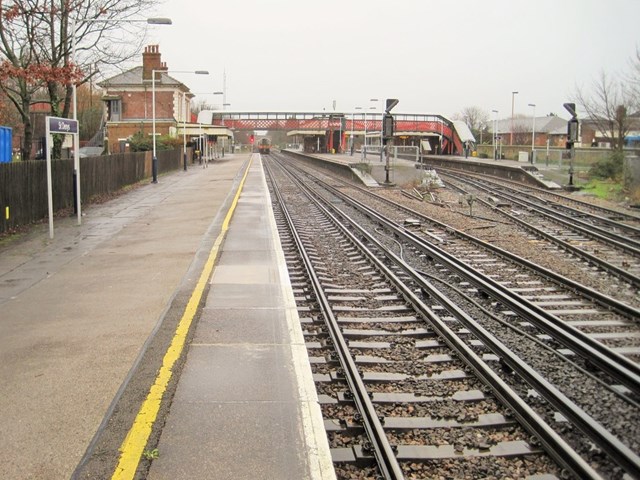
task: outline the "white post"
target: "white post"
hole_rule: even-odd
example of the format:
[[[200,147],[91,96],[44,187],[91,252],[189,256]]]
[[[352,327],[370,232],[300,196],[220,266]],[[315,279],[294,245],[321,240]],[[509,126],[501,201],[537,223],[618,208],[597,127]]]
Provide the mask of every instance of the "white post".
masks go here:
[[[353,138],[354,132],[354,122],[355,112],[352,112],[352,122],[351,126],[350,143],[350,155],[353,156],[354,144],[354,136]]]
[[[534,107],[534,112],[532,134],[532,163],[534,162],[535,158],[535,123],[536,119],[535,114],[535,109]]]
[[[366,155],[367,137],[367,133],[366,110],[363,112],[364,120],[364,137],[363,154],[363,158],[366,159]]]
[[[183,118],[183,167],[184,171],[187,171],[187,163],[186,140],[186,123],[187,113],[186,96],[186,92],[182,92],[183,106],[182,110]]]
[[[515,99],[515,95],[519,93],[518,91],[513,91],[512,94],[512,105],[511,114],[510,143],[511,147],[513,144],[513,140],[514,120],[514,111]]]
[[[152,70],[152,143],[153,147],[152,158],[152,174],[153,178],[152,183],[158,183],[157,178],[157,166],[156,143],[156,112],[155,89],[155,75],[157,70]]]
[[[50,143],[50,126],[47,118],[45,127],[46,137],[45,136],[46,158],[47,179],[48,201],[48,209],[49,231],[49,235],[50,239],[54,239],[53,214],[52,182],[51,154]]]
[[[81,206],[80,173],[79,142],[79,129],[78,134],[74,136],[74,171],[77,214],[77,225],[81,225]],[[72,51],[71,56],[74,66],[76,62],[75,58],[76,54],[76,37],[75,33],[77,18],[73,17],[71,29],[72,29]],[[77,87],[75,79],[72,83],[72,94],[73,120],[77,120]]]
[[[493,154],[494,160],[497,160],[498,156],[497,155],[497,144],[496,146],[497,138],[497,118],[498,110],[491,110],[494,114],[493,127]]]
[[[532,137],[531,162],[533,165],[535,158],[535,120],[536,122],[535,110],[536,104],[531,104],[531,103],[527,105],[533,108],[532,129]]]

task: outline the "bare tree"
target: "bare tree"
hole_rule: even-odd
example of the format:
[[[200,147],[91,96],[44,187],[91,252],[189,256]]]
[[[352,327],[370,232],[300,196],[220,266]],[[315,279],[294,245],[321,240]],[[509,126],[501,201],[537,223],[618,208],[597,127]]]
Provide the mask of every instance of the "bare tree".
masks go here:
[[[513,144],[522,146],[531,144],[532,134],[532,128],[528,128],[524,123],[520,122],[514,125],[513,132]]]
[[[586,113],[590,121],[611,145],[614,150],[622,152],[625,137],[629,131],[630,124],[629,115],[633,109],[633,96],[631,90],[617,77],[611,78],[603,71],[598,79],[593,82],[590,90],[586,91],[578,87],[575,96],[576,101]]]
[[[636,48],[636,52],[635,57],[632,58],[630,64],[630,72],[627,77],[630,92],[632,99],[634,110],[631,114],[640,113],[640,49]]]
[[[453,119],[465,121],[469,127],[477,141],[481,130],[486,133],[489,122],[489,113],[477,106],[464,107],[460,112],[453,115]]]
[[[213,104],[210,104],[207,100],[203,99],[200,100],[192,103],[191,112],[196,115],[200,113],[199,112],[207,110],[218,110],[221,108],[220,107]]]
[[[7,95],[19,113],[24,125],[23,158],[29,158],[33,127],[30,123],[29,109],[35,92],[42,88],[46,93],[54,116],[69,117],[71,112],[72,84],[83,84],[91,78],[83,72],[84,65],[117,65],[140,53],[144,41],[130,41],[134,36],[141,39],[143,24],[128,23],[158,2],[151,0],[0,0],[0,87]],[[75,59],[72,51],[75,41]]]

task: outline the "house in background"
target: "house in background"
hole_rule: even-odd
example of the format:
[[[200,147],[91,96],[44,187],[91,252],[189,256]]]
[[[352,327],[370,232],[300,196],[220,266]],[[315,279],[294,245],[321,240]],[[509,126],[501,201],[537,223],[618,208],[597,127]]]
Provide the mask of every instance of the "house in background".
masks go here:
[[[546,147],[548,141],[550,147],[565,147],[567,139],[567,120],[561,118],[557,116],[535,117],[535,147]],[[531,145],[532,141],[532,135],[534,128],[534,117],[513,118],[513,125],[511,119],[498,120],[496,123],[496,129],[497,135],[501,137],[503,144],[508,145],[510,141],[511,134],[513,134],[513,145]],[[491,131],[492,123],[489,123],[489,131]]]
[[[128,138],[140,131],[151,136],[153,130],[152,81],[152,73],[156,69],[155,90],[156,107],[155,111],[156,135],[177,135],[179,126],[191,120],[191,108],[190,101],[194,96],[186,85],[167,74],[167,64],[161,61],[161,55],[158,44],[145,47],[143,55],[143,64],[103,81],[97,84],[105,91],[103,98],[106,109],[106,137],[105,142],[108,146],[109,153],[118,153],[126,150]]]
[[[589,146],[604,148],[612,148],[612,131],[603,132],[602,129],[605,125],[609,128],[611,128],[606,120],[597,122],[587,118],[580,122],[580,130],[583,146]],[[630,115],[627,118],[628,131],[626,132],[624,146],[628,148],[636,149],[640,148],[640,111]]]

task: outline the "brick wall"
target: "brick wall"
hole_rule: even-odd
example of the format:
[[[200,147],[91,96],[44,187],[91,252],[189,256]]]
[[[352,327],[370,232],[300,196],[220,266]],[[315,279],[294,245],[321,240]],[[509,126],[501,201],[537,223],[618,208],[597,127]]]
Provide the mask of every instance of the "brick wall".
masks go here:
[[[146,121],[134,122],[109,122],[107,126],[107,132],[109,151],[111,153],[121,153],[121,148],[120,139],[126,139],[133,135],[139,131],[151,136],[153,128],[151,119]],[[156,135],[167,135],[171,127],[175,127],[175,122],[156,121]]]

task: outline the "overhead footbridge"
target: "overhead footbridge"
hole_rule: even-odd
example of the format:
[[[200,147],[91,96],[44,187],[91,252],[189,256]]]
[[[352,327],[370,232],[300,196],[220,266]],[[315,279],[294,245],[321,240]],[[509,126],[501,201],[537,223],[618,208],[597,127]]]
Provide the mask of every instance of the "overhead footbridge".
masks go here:
[[[380,138],[383,114],[379,112],[280,112],[250,112],[211,110],[203,110],[198,117],[198,123],[222,127],[234,131],[237,141],[243,137],[237,133],[245,132],[248,136],[255,131],[285,131],[289,137],[295,137],[307,149],[320,153],[327,153],[344,151],[350,146],[357,148],[365,143],[375,146]],[[463,155],[463,142],[454,122],[441,115],[435,114],[420,114],[398,113],[394,114],[395,122],[394,140],[396,145],[412,146],[419,147],[427,142],[432,152],[449,155]]]

